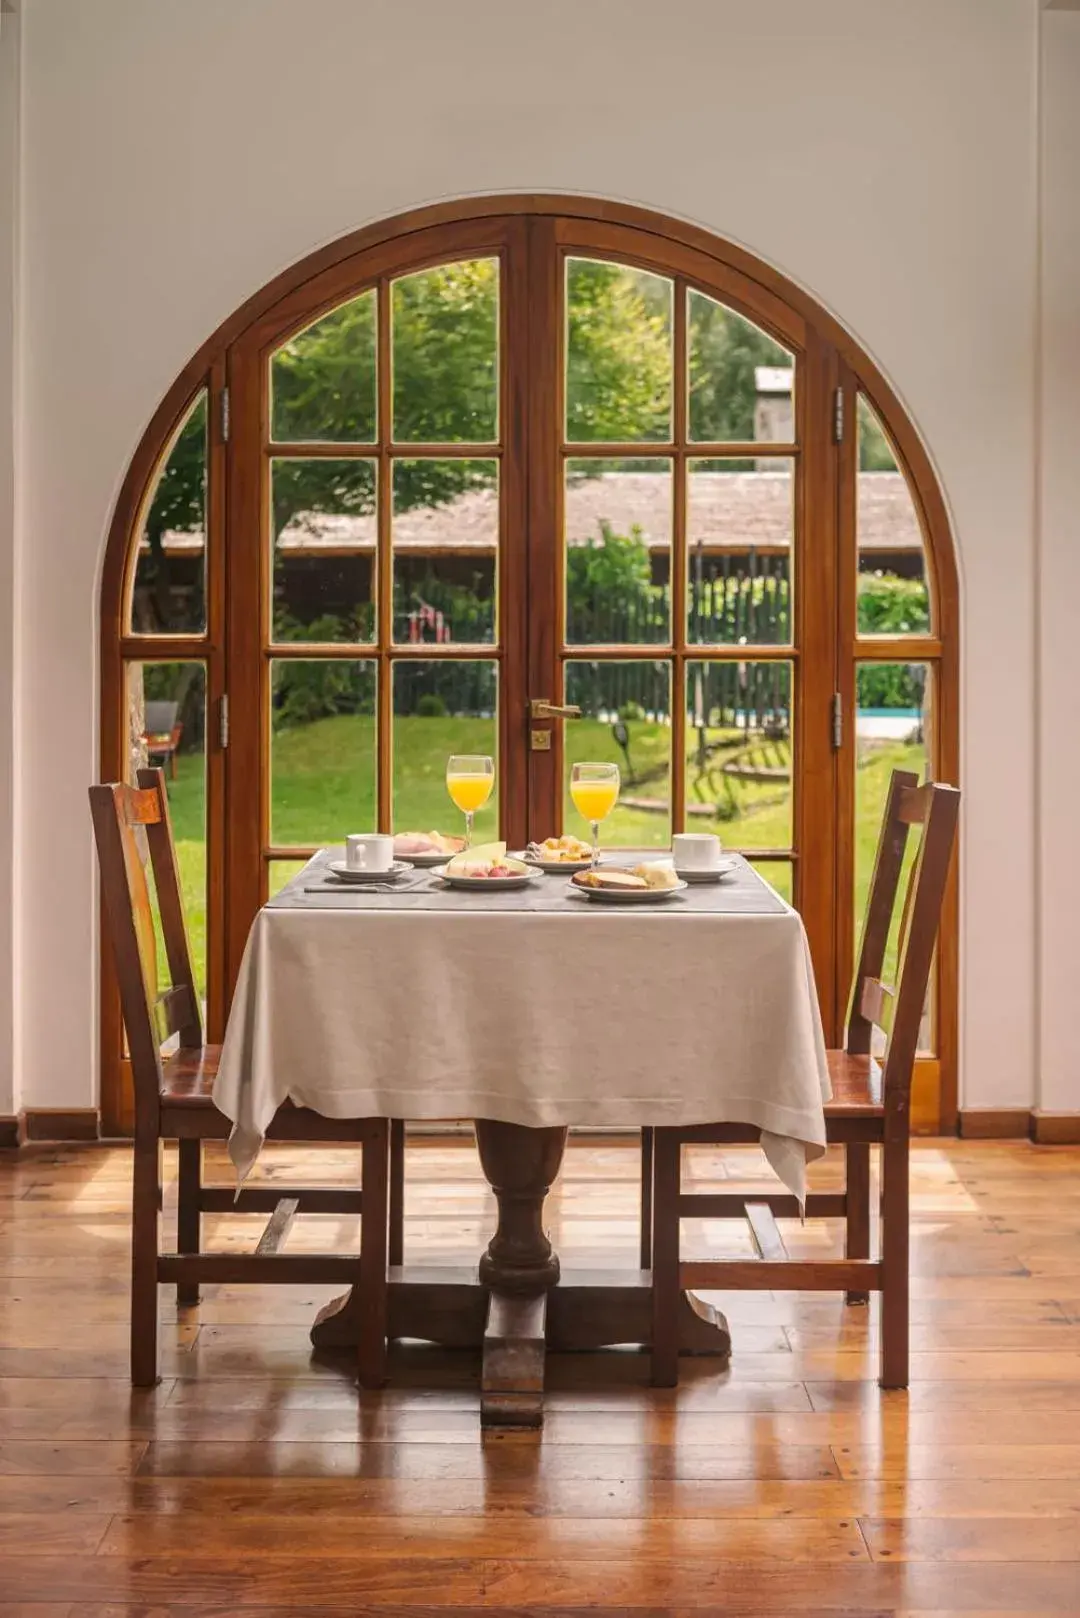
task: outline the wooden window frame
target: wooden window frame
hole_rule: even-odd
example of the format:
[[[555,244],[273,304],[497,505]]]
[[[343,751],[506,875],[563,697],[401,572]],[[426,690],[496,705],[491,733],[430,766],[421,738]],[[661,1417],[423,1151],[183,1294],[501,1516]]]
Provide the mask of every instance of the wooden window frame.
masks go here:
[[[685,808],[685,710],[679,698],[687,662],[776,659],[831,668],[847,714],[854,718],[854,666],[872,660],[928,662],[935,672],[934,772],[955,784],[959,774],[959,588],[954,546],[943,495],[921,438],[885,378],[841,325],[803,290],[750,253],[708,232],[641,208],[578,197],[525,194],[439,204],[369,226],[318,251],[273,280],[227,319],[192,358],[159,405],[128,467],[111,521],[100,599],[102,780],[122,777],[126,742],[125,665],[129,662],[199,660],[207,666],[207,824],[218,829],[208,844],[208,1032],[219,1039],[249,917],[260,900],[268,861],[294,852],[272,847],[259,821],[260,885],[256,892],[226,835],[226,761],[213,724],[223,695],[266,709],[263,694],[237,692],[226,659],[269,673],[270,657],[372,657],[371,646],[290,643],[265,651],[268,592],[260,590],[260,613],[244,612],[242,593],[228,582],[266,564],[251,553],[266,494],[270,455],[378,459],[381,496],[394,459],[432,453],[530,464],[529,488],[502,477],[498,612],[500,645],[401,648],[390,643],[389,501],[378,501],[379,650],[389,668],[400,657],[493,659],[514,671],[499,700],[504,733],[547,671],[581,655],[660,658],[672,666],[672,811],[676,827]],[[681,469],[693,458],[776,455],[795,460],[796,476],[795,620],[789,647],[703,647],[686,644],[685,509],[672,529],[672,646],[611,649],[565,645],[560,583],[554,620],[533,634],[531,667],[498,655],[508,644],[524,643],[528,602],[549,586],[552,558],[535,544],[520,568],[506,534],[546,521],[553,545],[560,534],[564,461],[624,453],[672,458],[676,502],[686,503]],[[773,335],[796,356],[796,445],[711,444],[688,441],[685,391],[676,380],[671,444],[565,444],[555,332],[544,328],[562,304],[556,283],[566,256],[607,257],[674,279],[676,379],[686,358],[686,288],[697,287]],[[449,260],[502,255],[501,338],[499,445],[394,445],[389,432],[389,281]],[[375,284],[378,292],[379,444],[271,444],[264,377],[269,352],[287,337]],[[124,619],[147,498],[173,435],[202,387],[209,391],[206,635],[132,635]],[[919,515],[934,609],[932,636],[857,638],[854,633],[856,392],[866,394],[890,440]],[[915,1087],[916,1120],[952,1131],[957,1112],[958,863],[954,858],[937,960],[937,1055]],[[851,846],[854,827],[853,722],[838,755],[815,740],[794,784],[797,850],[807,792],[835,799],[835,851]],[[103,947],[101,983],[102,1125],[109,1134],[131,1128],[130,1083],[122,1062],[119,1005],[109,953]],[[802,901],[831,930],[830,959],[851,962],[853,921],[838,862],[813,861],[819,889]],[[502,784],[504,816],[517,827],[554,787],[521,768]],[[798,549],[827,561],[835,617],[807,613]],[[250,725],[248,740],[228,756],[233,778],[257,779],[267,751]],[[849,425],[839,451],[822,431],[808,439],[805,424],[831,419],[835,389],[842,389]],[[560,451],[543,472],[548,446],[523,441],[545,411],[557,412]],[[843,1022],[846,969],[823,1006],[830,1035]],[[390,773],[380,769],[379,823],[389,824]],[[227,384],[233,432],[225,443],[221,397]],[[754,859],[798,862],[789,850],[760,850]],[[241,434],[258,431],[258,453],[242,454]],[[561,783],[563,751],[557,742],[548,758]],[[380,707],[390,702],[389,681],[380,681]],[[230,837],[244,823],[233,804]],[[506,275],[514,276],[519,295],[509,296]],[[520,362],[509,376],[510,350]]]

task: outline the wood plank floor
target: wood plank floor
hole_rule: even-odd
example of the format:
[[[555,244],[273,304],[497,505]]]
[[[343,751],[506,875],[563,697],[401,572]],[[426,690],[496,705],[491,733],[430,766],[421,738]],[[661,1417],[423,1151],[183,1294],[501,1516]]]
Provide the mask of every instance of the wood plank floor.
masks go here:
[[[129,1153],[118,1147],[29,1148],[0,1156],[0,1618],[253,1618],[526,1614],[558,1618],[599,1611],[655,1615],[1021,1615],[1080,1613],[1080,1150],[1007,1143],[920,1143],[913,1166],[913,1380],[909,1393],[882,1395],[876,1385],[877,1313],[824,1297],[754,1293],[722,1298],[736,1341],[730,1372],[691,1363],[679,1391],[651,1391],[641,1355],[569,1356],[551,1361],[544,1435],[479,1438],[475,1356],[400,1352],[391,1389],[359,1397],[343,1364],[313,1362],[306,1330],[332,1289],[210,1289],[194,1310],[161,1291],[163,1382],[149,1393],[128,1388],[126,1354]],[[574,1143],[548,1205],[551,1232],[566,1261],[633,1265],[636,1246],[636,1152],[629,1145]],[[493,1212],[469,1142],[440,1142],[409,1148],[406,1256],[410,1261],[459,1262],[481,1249]],[[690,1158],[696,1188],[743,1190],[767,1181],[757,1152],[698,1150]],[[350,1181],[358,1169],[350,1153],[266,1150],[259,1177]],[[687,1256],[751,1253],[743,1225],[687,1225]],[[289,1250],[353,1242],[354,1221],[311,1217],[295,1222]],[[782,1224],[795,1254],[838,1254],[839,1226]],[[253,1247],[263,1219],[207,1219],[211,1244]],[[839,1185],[840,1164],[828,1158],[812,1176],[822,1189]]]

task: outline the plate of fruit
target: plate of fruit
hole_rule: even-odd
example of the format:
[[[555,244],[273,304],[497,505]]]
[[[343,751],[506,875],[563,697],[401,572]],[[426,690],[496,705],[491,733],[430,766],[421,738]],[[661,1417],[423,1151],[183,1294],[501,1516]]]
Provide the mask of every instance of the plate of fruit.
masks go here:
[[[394,836],[394,858],[419,868],[436,867],[464,850],[465,838],[442,834],[437,831],[425,832],[401,832]]]
[[[568,875],[587,869],[592,863],[592,846],[568,833],[558,837],[550,837],[539,843],[531,842],[520,857],[527,864],[546,873]]]
[[[524,861],[508,854],[505,842],[483,845],[457,853],[449,862],[434,867],[433,874],[451,887],[476,891],[492,891],[526,887],[539,874]]]
[[[581,872],[571,878],[570,888],[586,899],[608,904],[635,904],[664,902],[673,898],[688,888],[687,882],[679,877],[671,866],[655,862],[645,862],[632,868],[602,868]]]

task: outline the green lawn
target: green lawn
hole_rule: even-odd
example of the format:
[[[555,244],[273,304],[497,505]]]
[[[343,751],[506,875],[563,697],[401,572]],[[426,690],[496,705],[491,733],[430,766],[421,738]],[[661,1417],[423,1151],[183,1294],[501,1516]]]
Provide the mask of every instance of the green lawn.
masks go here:
[[[340,716],[276,733],[272,753],[272,839],[277,844],[320,845],[375,826],[374,721],[369,717]],[[444,780],[445,760],[451,752],[496,752],[495,720],[476,718],[427,718],[411,716],[394,720],[394,822],[399,829],[458,831],[462,819],[447,798]],[[790,800],[784,781],[739,782],[728,799],[728,781],[714,769],[702,778],[696,758],[697,738],[691,734],[687,804],[722,797],[724,818],[692,817],[693,827],[717,830],[728,847],[784,848],[790,843]],[[206,909],[203,757],[183,754],[169,791],[197,976],[205,984]],[[586,718],[566,727],[567,770],[574,760],[615,760],[624,768],[623,797],[667,801],[669,791],[670,730],[644,721],[630,725],[631,780],[609,725]],[[861,916],[872,866],[885,791],[892,768],[924,769],[924,748],[911,743],[861,744],[857,788],[856,917]],[[669,814],[618,806],[604,827],[602,840],[609,845],[666,847],[671,839]],[[498,794],[475,819],[478,839],[496,835]],[[762,872],[790,898],[790,871],[784,863],[766,862]],[[588,831],[566,797],[564,828],[584,836]],[[272,887],[279,887],[297,867],[283,862],[272,871]],[[781,758],[774,744],[761,757],[774,765]],[[709,734],[710,743],[726,739],[718,732]]]

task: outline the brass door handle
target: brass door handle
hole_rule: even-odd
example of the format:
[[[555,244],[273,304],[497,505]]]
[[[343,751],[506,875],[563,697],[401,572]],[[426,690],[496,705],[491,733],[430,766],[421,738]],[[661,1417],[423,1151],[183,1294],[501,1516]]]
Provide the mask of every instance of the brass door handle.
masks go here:
[[[529,714],[531,719],[538,720],[561,718],[576,718],[581,716],[581,710],[579,706],[573,705],[555,705],[547,699],[531,699],[529,706]]]

